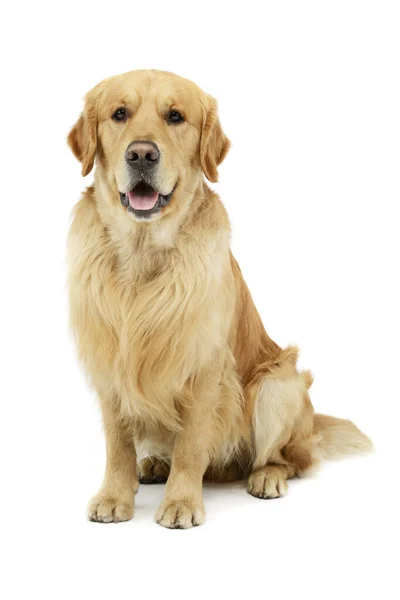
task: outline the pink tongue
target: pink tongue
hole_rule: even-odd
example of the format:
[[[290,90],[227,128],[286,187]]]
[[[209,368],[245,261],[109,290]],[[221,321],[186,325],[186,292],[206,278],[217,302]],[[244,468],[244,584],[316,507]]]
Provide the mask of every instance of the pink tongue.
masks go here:
[[[137,210],[147,210],[152,209],[155,205],[157,201],[158,197],[158,192],[154,191],[150,194],[144,195],[139,193],[134,190],[127,192],[128,199],[131,207]]]

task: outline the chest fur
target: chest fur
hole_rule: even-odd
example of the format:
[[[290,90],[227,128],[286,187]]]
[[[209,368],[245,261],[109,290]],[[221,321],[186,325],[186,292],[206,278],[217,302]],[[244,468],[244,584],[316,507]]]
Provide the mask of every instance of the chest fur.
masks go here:
[[[145,421],[153,420],[162,423],[169,429],[175,429],[179,418],[176,401],[190,377],[205,366],[214,352],[223,345],[227,333],[216,306],[221,302],[221,267],[217,261],[210,261],[210,252],[198,248],[188,258],[177,250],[165,252],[148,260],[148,269],[139,268],[140,255],[129,257],[126,262],[122,261],[113,244],[98,225],[93,224],[89,232],[71,228],[70,245],[70,318],[80,357],[99,393],[118,395],[122,412]]]

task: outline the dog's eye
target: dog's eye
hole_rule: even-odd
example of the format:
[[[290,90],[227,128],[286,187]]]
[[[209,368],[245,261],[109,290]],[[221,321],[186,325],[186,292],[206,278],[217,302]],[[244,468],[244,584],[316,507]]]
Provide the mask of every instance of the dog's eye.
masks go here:
[[[184,119],[182,115],[177,111],[173,110],[169,112],[168,117],[168,123],[174,124],[179,123],[184,121]]]
[[[120,107],[113,113],[112,118],[115,121],[125,121],[127,117],[126,110],[125,108],[121,107]]]

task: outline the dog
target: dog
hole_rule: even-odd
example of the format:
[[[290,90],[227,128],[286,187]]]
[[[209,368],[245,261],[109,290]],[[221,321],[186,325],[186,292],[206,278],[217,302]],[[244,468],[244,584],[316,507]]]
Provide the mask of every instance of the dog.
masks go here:
[[[133,71],[104,80],[85,95],[84,109],[67,140],[86,177],[96,164],[93,186],[88,187],[75,207],[68,240],[70,322],[81,361],[100,400],[106,440],[106,465],[103,485],[88,507],[88,519],[101,523],[131,520],[139,483],[166,482],[164,498],[154,519],[165,528],[189,528],[204,523],[205,513],[202,495],[203,478],[214,481],[247,480],[247,491],[256,498],[277,498],[287,494],[287,479],[307,474],[324,458],[334,458],[370,450],[372,442],[349,421],[314,413],[310,400],[311,372],[296,369],[298,351],[295,347],[281,348],[267,335],[237,263],[230,250],[230,224],[220,197],[205,183],[218,181],[218,169],[231,145],[221,126],[215,99],[187,80],[162,70]]]

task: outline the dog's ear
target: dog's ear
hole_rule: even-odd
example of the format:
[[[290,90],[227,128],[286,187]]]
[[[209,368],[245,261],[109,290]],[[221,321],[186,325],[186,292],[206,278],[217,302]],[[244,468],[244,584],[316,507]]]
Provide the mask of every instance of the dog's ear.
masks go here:
[[[93,167],[97,146],[97,87],[89,92],[85,97],[85,102],[84,109],[78,120],[69,133],[67,140],[70,147],[74,155],[82,163],[82,176],[89,174]]]
[[[213,97],[207,95],[204,110],[203,122],[200,146],[200,158],[202,170],[209,181],[214,182],[218,182],[218,173],[217,168],[223,161],[230,147],[230,142],[223,131],[217,113],[217,103]]]

